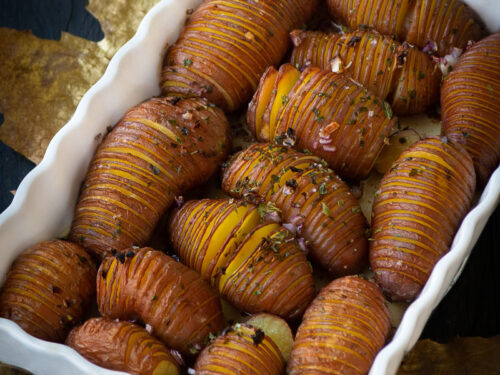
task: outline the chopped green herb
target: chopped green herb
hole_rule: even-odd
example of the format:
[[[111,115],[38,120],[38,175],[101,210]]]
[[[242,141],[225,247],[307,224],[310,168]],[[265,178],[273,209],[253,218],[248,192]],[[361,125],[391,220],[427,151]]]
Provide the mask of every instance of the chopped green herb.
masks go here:
[[[383,111],[386,118],[391,119],[393,115],[392,109],[389,103],[388,103],[384,101],[383,104]]]
[[[320,204],[322,204],[322,208],[323,214],[328,215],[326,216],[330,215],[330,210],[327,205],[323,202]]]
[[[185,60],[184,58],[183,65],[186,67],[190,66],[193,63],[191,59],[187,58]]]

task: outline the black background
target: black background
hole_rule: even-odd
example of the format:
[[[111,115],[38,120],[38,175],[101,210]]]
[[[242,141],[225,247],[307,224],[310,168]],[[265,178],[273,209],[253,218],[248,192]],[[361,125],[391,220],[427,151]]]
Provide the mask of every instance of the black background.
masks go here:
[[[440,341],[445,341],[456,336],[476,336],[489,337],[500,334],[500,207],[497,207],[473,251],[468,263],[458,281],[434,312],[424,330],[422,338],[429,338]],[[32,30],[36,36],[49,39],[59,39],[62,30],[97,42],[104,37],[98,21],[85,9],[86,0],[0,0],[0,27],[9,27],[21,30]],[[12,200],[11,190],[15,190],[24,176],[34,167],[33,163],[0,142],[0,213],[4,210]],[[3,122],[3,114],[0,114],[0,127]]]

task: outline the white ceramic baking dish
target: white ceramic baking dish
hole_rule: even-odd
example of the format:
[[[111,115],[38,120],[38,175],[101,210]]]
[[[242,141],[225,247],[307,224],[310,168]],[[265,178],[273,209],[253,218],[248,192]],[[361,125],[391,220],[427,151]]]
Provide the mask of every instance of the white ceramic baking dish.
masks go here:
[[[68,232],[78,191],[97,143],[97,135],[106,133],[106,128],[116,123],[127,109],[144,100],[159,93],[158,80],[160,67],[165,45],[175,42],[186,18],[186,10],[198,6],[202,0],[162,0],[144,18],[135,36],[118,51],[111,61],[104,75],[84,96],[71,119],[53,138],[41,163],[27,175],[19,187],[12,203],[0,216],[0,282],[4,281],[5,276],[14,258],[26,248],[42,240],[64,236]],[[500,167],[492,176],[477,205],[465,218],[449,253],[439,261],[419,298],[409,306],[392,341],[379,353],[369,374],[391,375],[396,372],[404,355],[417,341],[432,311],[442,299],[459,273],[490,215],[498,203],[500,195]],[[36,339],[27,334],[11,321],[0,318],[0,361],[24,368],[36,374],[56,375],[61,374],[119,374],[98,367],[87,361],[69,347]],[[493,31],[500,29],[500,4],[495,0],[470,0]]]

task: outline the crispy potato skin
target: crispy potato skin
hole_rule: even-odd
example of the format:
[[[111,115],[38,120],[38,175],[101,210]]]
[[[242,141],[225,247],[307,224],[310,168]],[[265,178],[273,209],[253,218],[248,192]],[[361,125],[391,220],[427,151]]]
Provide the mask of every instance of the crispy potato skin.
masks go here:
[[[58,240],[52,240],[39,243],[25,250],[15,261],[2,288],[0,298],[0,316],[12,320],[28,333],[38,338],[49,341],[62,342],[73,326],[81,322],[95,293],[95,284],[96,270],[89,255],[79,246],[69,242]]]
[[[269,140],[292,135],[293,140],[288,143],[300,151],[305,149],[326,160],[331,168],[342,177],[346,179],[361,179],[367,176],[383,146],[385,140],[389,135],[397,120],[387,103],[383,105],[382,101],[355,82],[343,75],[322,70],[315,67],[306,67],[286,98],[275,98],[284,102],[278,113],[275,134],[270,134]],[[249,105],[249,111],[255,106]],[[252,118],[249,112],[248,118]]]
[[[395,114],[400,115],[406,115],[420,113],[427,110],[438,101],[441,76],[441,71],[429,57],[418,49],[405,43],[401,44],[391,38],[372,31],[359,30],[349,33],[340,34],[336,33],[327,34],[313,31],[294,30],[291,34],[295,46],[291,58],[292,65],[302,67],[312,64],[326,70],[331,70],[331,62],[336,56],[340,57],[346,73],[380,98],[389,101]]]
[[[380,289],[373,283],[362,279],[356,276],[347,276],[335,280],[321,290],[319,294],[306,311],[303,321],[298,330],[290,359],[288,363],[287,374],[293,375],[300,374],[366,374],[370,368],[375,356],[383,346],[391,328],[389,312]]]
[[[98,148],[91,163],[79,197],[70,235],[71,240],[80,244],[100,258],[110,254],[111,250],[121,250],[128,247],[145,245],[158,221],[177,195],[207,180],[216,170],[227,154],[229,125],[222,111],[207,105],[206,101],[200,99],[154,98],[129,110]]]
[[[210,0],[203,2],[190,18],[176,44],[169,49],[164,61],[161,84],[163,95],[176,95],[205,97],[226,111],[230,112],[238,109],[249,99],[256,88],[261,75],[269,65],[276,65],[281,61],[289,46],[288,33],[295,28],[302,26],[312,14],[319,0],[272,0],[250,1],[242,0]]]
[[[97,298],[99,311],[103,316],[114,319],[131,320],[140,319],[153,328],[153,334],[170,347],[189,355],[193,349],[201,348],[204,339],[209,333],[219,331],[224,328],[224,323],[220,303],[217,296],[198,274],[161,252],[148,248],[143,248],[134,253],[134,250],[125,251],[104,260],[99,268],[97,278]]]
[[[257,206],[246,202],[227,199],[216,200],[206,199],[188,202],[175,212],[171,220],[169,230],[171,241],[176,252],[184,263],[193,268],[213,284],[226,299],[240,309],[251,313],[262,312],[269,312],[291,320],[300,318],[315,294],[311,268],[304,253],[297,244],[293,236],[285,228],[273,223],[255,223],[244,236],[240,235],[234,244],[228,245],[241,230],[244,221],[252,212],[257,215]],[[217,255],[208,254],[207,250],[212,235],[224,226],[230,229]],[[228,222],[229,214],[249,207],[249,213],[237,221]]]
[[[481,184],[485,184],[493,170],[498,166],[500,159],[500,105],[498,101],[500,90],[500,33],[496,33],[475,44],[462,55],[454,68],[444,81],[441,93],[442,121],[444,133],[451,139],[463,144],[473,159],[478,180]]]
[[[472,9],[460,0],[403,0],[399,1],[385,0],[327,0],[327,5],[332,16],[354,29],[363,25],[377,29],[381,34],[394,35],[397,40],[404,41],[422,48],[430,41],[434,41],[437,46],[437,55],[443,56],[451,51],[453,47],[464,49],[469,40],[478,41],[481,36],[481,27],[479,19]]]
[[[271,338],[266,335],[262,331],[246,325],[238,324],[227,332],[216,339],[211,345],[204,349],[197,359],[195,366],[196,375],[210,375],[217,374],[224,375],[229,373],[234,374],[261,375],[276,375],[284,373],[285,362],[278,348]]]
[[[300,153],[285,147],[267,144],[255,144],[233,157],[224,172],[222,187],[225,192],[235,197],[245,197],[246,199],[271,201],[281,210],[284,221],[295,224],[299,230],[299,234],[307,241],[311,259],[325,267],[334,277],[361,272],[367,261],[368,244],[365,235],[367,224],[359,208],[359,204],[346,184],[331,170],[325,167],[321,159],[317,157]]]
[[[470,208],[475,188],[475,174],[471,158],[463,147],[450,141],[445,143],[439,138],[433,137],[419,141],[406,150],[394,164],[390,171],[383,177],[373,208],[372,235],[374,240],[370,243],[369,258],[376,280],[391,300],[411,301],[417,297],[428,278],[435,264],[449,249],[452,240],[463,218]]]
[[[128,372],[132,374],[143,375],[151,374],[158,375],[176,375],[180,373],[179,366],[164,344],[149,334],[144,328],[132,323],[102,318],[92,318],[85,322],[82,326],[76,327],[69,333],[65,343],[74,349],[87,359],[95,364],[109,369]]]

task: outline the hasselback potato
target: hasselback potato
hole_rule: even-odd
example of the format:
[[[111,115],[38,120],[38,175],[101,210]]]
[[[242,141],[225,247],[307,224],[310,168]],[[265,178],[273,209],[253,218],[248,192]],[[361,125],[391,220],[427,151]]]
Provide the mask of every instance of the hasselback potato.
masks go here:
[[[90,165],[77,205],[70,235],[70,239],[102,258],[110,254],[112,250],[121,250],[128,247],[145,245],[158,221],[177,195],[207,180],[217,169],[226,156],[228,147],[227,134],[229,126],[223,113],[202,99],[154,98],[130,109],[99,146]]]
[[[262,330],[249,325],[237,323],[216,339],[211,345],[204,349],[197,359],[195,366],[195,371],[196,375],[231,374],[262,375],[278,375],[284,373],[285,363],[283,356],[275,342]]]
[[[368,244],[365,235],[366,223],[357,201],[346,184],[330,169],[326,167],[321,159],[315,156],[303,154],[283,146],[268,144],[255,144],[233,157],[224,172],[222,187],[225,192],[236,197],[243,197],[257,201],[262,200],[274,203],[281,211],[284,221],[291,224],[306,241],[312,259],[327,269],[332,275],[337,276],[361,272],[366,264]]]
[[[291,356],[287,369],[287,374],[356,374],[363,375],[367,373],[377,353],[383,346],[391,328],[389,312],[380,289],[373,283],[356,276],[347,276],[335,280],[322,289],[319,294],[306,311],[302,323],[298,329]]]
[[[325,71],[315,67],[308,67],[299,75],[297,70],[289,64],[284,64],[277,75],[273,74],[273,67],[269,68],[261,79],[260,86],[249,105],[247,120],[250,128],[260,141],[277,140],[300,150],[307,149],[316,155],[324,158],[335,172],[347,179],[361,179],[368,174],[382,148],[386,138],[397,121],[389,104],[378,98],[354,81],[341,74]],[[268,84],[268,80],[274,80],[274,85]]]
[[[465,147],[473,159],[478,180],[484,184],[493,170],[498,166],[500,159],[500,105],[499,101],[500,85],[500,33],[496,33],[475,44],[462,55],[454,68],[444,81],[441,92],[442,124],[445,134],[451,139],[461,143],[465,143]]]
[[[85,322],[82,326],[76,327],[70,332],[66,340],[66,344],[74,349],[87,359],[95,364],[109,369],[128,372],[132,374],[143,375],[149,374],[158,375],[180,375],[179,366],[166,346],[147,332],[144,328],[132,323],[102,318],[92,318]]]
[[[219,331],[224,328],[224,323],[220,303],[217,295],[202,279],[198,274],[161,252],[148,248],[136,250],[132,249],[117,253],[115,256],[106,258],[99,268],[97,278],[97,298],[99,311],[102,316],[114,319],[129,320],[139,319],[151,326],[153,335],[159,338],[170,347],[187,354],[192,353],[201,348],[205,337],[210,333]]]
[[[0,295],[0,316],[12,320],[28,333],[43,340],[62,342],[72,327],[81,322],[88,309],[95,292],[95,284],[96,270],[89,255],[79,246],[69,242],[58,240],[52,240],[39,243],[25,250],[15,261],[8,273]]]
[[[481,36],[481,26],[478,16],[462,0],[402,0],[398,1],[388,0],[327,0],[327,5],[332,16],[354,29],[361,26],[374,28],[382,34],[393,35],[397,40],[404,41],[424,49],[424,52],[435,52],[441,56],[451,52],[454,47],[464,49],[469,40],[478,41]]]
[[[462,146],[445,139],[435,137],[425,139],[414,144],[402,154],[382,180],[374,202],[372,226],[373,240],[370,244],[369,258],[377,282],[391,299],[410,301],[416,298],[427,280],[435,264],[449,249],[453,237],[463,218],[470,208],[475,188],[475,174],[471,158]]]
[[[301,68],[311,64],[326,70],[341,71],[353,78],[379,97],[389,102],[397,115],[406,115],[424,112],[432,105],[438,101],[441,76],[441,72],[436,63],[431,60],[428,55],[416,48],[406,43],[399,43],[391,38],[372,31],[359,30],[352,32],[327,34],[315,31],[294,30],[291,34],[295,47],[292,54],[291,61],[292,65]]]
[[[199,96],[205,97],[227,111],[233,111],[239,108],[249,99],[256,88],[260,77],[268,66],[277,64],[281,61],[289,46],[288,33],[295,28],[300,27],[309,19],[319,0],[265,0],[255,1],[233,0],[209,0],[203,2],[190,18],[176,44],[169,49],[164,60],[161,84],[163,95]]]
[[[314,287],[311,267],[292,234],[275,222],[260,222],[260,215],[265,216],[267,208],[231,199],[212,200],[206,199],[198,201],[189,201],[173,214],[169,229],[171,241],[176,252],[184,263],[198,271],[217,288],[222,296],[239,308],[252,313],[265,311],[291,319],[299,318],[314,296]]]

